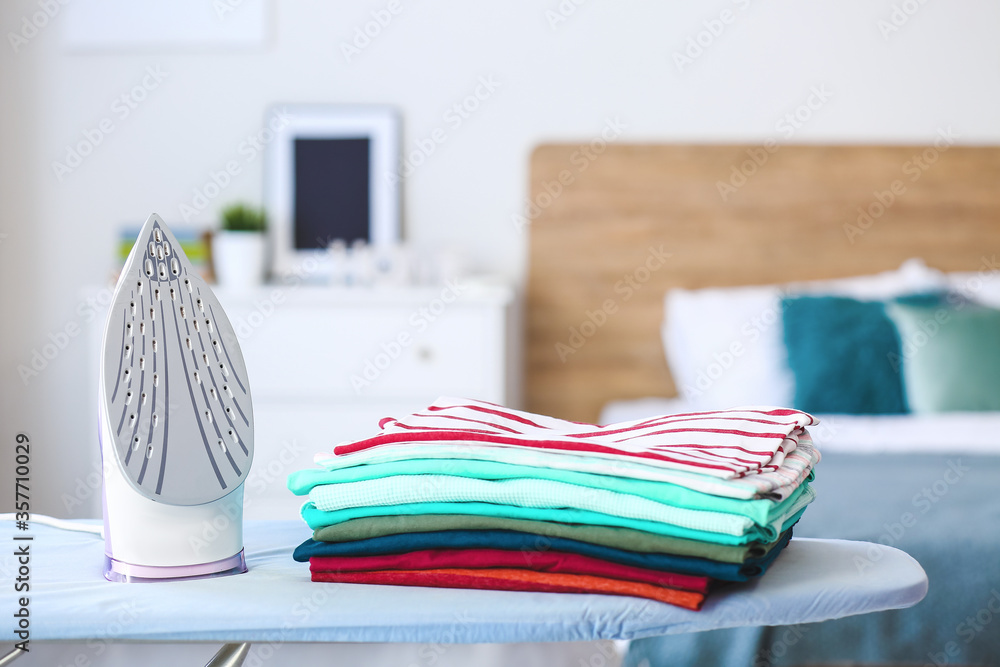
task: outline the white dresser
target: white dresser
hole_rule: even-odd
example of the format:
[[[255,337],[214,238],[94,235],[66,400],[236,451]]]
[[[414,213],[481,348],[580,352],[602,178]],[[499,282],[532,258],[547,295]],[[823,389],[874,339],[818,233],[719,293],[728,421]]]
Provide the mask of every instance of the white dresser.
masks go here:
[[[304,285],[264,286],[246,293],[214,289],[235,328],[245,359],[252,392],[255,430],[255,458],[245,489],[247,519],[294,519],[303,500],[286,491],[285,480],[290,472],[313,465],[313,454],[330,450],[338,443],[376,434],[380,418],[412,413],[442,395],[475,398],[514,407],[520,407],[521,347],[520,304],[512,287],[462,280],[444,286],[393,288],[336,288]],[[97,350],[104,320],[90,328]]]

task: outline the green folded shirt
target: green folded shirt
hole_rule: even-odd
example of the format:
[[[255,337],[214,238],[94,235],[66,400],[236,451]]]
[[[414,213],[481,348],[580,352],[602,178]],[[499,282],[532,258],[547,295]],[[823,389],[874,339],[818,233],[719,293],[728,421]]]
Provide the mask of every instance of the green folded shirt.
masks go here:
[[[558,523],[480,515],[454,515],[373,516],[349,520],[335,525],[318,528],[313,535],[313,540],[334,543],[349,542],[391,535],[458,530],[504,530],[538,535],[542,541],[539,548],[545,548],[544,538],[562,538],[635,552],[668,554],[703,558],[719,562],[742,563],[748,559],[764,557],[777,542],[730,546],[678,538],[625,528],[591,525]]]

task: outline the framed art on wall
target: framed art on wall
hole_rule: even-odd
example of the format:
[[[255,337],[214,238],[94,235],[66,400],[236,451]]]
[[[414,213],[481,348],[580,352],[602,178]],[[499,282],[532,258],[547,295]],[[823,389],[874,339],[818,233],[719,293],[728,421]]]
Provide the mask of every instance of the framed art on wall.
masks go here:
[[[280,276],[296,270],[308,256],[322,254],[333,241],[343,241],[348,244],[361,240],[376,247],[391,245],[401,241],[399,193],[388,176],[395,173],[399,157],[399,117],[392,108],[384,106],[311,105],[281,107],[285,121],[276,131],[267,157],[265,199],[271,222],[274,272]]]

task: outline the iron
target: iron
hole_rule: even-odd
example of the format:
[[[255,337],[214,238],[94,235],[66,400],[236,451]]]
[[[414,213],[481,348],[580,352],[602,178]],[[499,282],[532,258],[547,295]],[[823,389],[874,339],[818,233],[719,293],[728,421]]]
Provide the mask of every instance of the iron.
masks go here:
[[[246,572],[242,531],[243,488],[253,459],[253,416],[247,371],[233,327],[208,284],[196,273],[176,238],[158,215],[148,217],[118,279],[105,328],[100,362],[100,438],[104,472],[103,505],[105,543],[105,577],[110,581],[129,582],[208,577]]]

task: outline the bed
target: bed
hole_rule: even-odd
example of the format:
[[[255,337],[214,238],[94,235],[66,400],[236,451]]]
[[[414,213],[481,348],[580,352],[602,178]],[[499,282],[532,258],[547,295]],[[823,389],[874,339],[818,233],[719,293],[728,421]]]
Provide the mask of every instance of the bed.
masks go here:
[[[959,294],[967,302],[1000,308],[1000,276],[995,253],[1000,244],[1000,148],[955,146],[939,136],[926,146],[713,146],[637,145],[606,146],[586,164],[574,158],[581,146],[545,145],[532,156],[531,196],[525,221],[530,234],[526,394],[529,410],[585,421],[609,422],[726,404],[783,403],[799,397],[800,376],[776,369],[775,356],[792,354],[781,332],[794,327],[784,321],[788,299],[880,302],[890,314],[929,304],[904,304],[902,298]],[[796,528],[796,536],[858,539],[894,545],[915,556],[929,574],[928,599],[911,609],[811,625],[733,630],[633,641],[626,665],[743,664],[1000,664],[1000,498],[1000,409],[930,411],[922,404],[917,414],[819,414],[822,424],[813,436],[824,455],[814,484],[819,497]],[[900,345],[944,338],[924,330],[899,328]],[[913,384],[918,371],[905,370],[909,401],[928,386]],[[832,327],[833,345],[853,334],[849,327]],[[988,392],[987,408],[1000,392]]]

